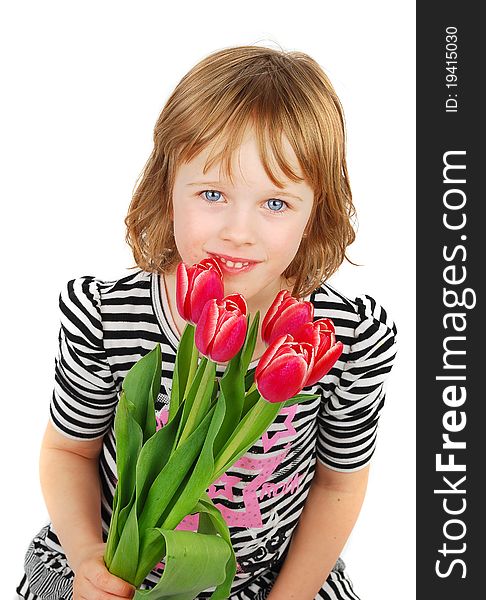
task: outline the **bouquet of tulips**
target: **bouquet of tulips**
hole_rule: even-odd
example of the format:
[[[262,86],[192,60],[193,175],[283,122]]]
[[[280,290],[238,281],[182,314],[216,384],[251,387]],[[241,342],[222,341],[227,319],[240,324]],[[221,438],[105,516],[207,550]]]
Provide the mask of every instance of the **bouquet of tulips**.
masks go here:
[[[335,340],[333,324],[329,319],[313,320],[313,304],[294,299],[286,290],[278,293],[262,324],[262,338],[268,346],[256,369],[249,370],[259,328],[259,312],[250,323],[245,298],[239,294],[224,296],[223,275],[216,259],[206,259],[190,268],[181,262],[177,269],[177,309],[187,323],[177,350],[167,423],[157,431],[154,406],[160,388],[162,359],[159,345],[137,362],[125,376],[115,418],[118,480],[113,501],[113,510],[104,558],[109,571],[138,587],[158,562],[164,560],[163,574],[155,587],[149,590],[136,589],[135,599],[193,600],[203,590],[214,587],[213,600],[228,598],[236,570],[236,561],[227,524],[206,490],[249,449],[269,427],[283,407],[317,396],[299,393],[303,387],[314,384],[326,374],[341,354],[342,344]],[[199,515],[198,532],[175,529],[190,513]],[[227,363],[221,379],[216,377],[216,362]]]

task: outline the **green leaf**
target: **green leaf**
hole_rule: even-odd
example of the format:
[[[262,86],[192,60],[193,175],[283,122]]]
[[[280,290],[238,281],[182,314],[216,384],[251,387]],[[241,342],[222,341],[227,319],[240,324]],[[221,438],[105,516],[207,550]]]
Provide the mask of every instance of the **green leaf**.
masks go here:
[[[214,459],[213,448],[214,440],[218,432],[224,417],[225,405],[223,398],[219,397],[214,407],[208,415],[211,415],[211,420],[204,444],[196,464],[190,476],[190,478],[182,493],[178,494],[177,502],[173,507],[161,525],[162,528],[167,529],[175,528],[186,515],[190,514],[196,504],[203,493],[215,479],[212,476],[214,468]]]
[[[164,467],[157,476],[149,490],[139,521],[140,532],[152,528],[159,523],[160,519],[187,473],[188,473],[196,460],[207,437],[214,409],[210,410],[199,426],[174,452]],[[174,527],[189,513],[185,512]],[[189,509],[195,504],[197,497]]]
[[[173,446],[175,440],[183,410],[183,405],[181,404],[177,413],[173,419],[155,433],[143,446],[139,455],[136,467],[136,483],[137,513],[139,517],[146,501],[147,495],[151,487],[158,475],[166,465],[170,456],[170,451]]]
[[[144,580],[147,575],[161,559],[164,555],[164,543],[160,538],[154,538],[153,532],[162,526],[165,520],[166,516],[172,512],[178,503],[181,496],[184,492],[192,475],[192,471],[188,471],[184,476],[176,491],[172,495],[164,510],[156,524],[156,528],[147,528],[141,529],[141,538],[140,561],[137,570],[135,585],[139,585]],[[180,513],[179,518],[179,523],[186,516],[193,511],[189,510],[184,514]]]
[[[139,555],[139,532],[136,511],[136,506],[134,503],[127,519],[121,535],[112,561],[109,567],[111,573],[131,583],[135,581],[136,574]]]
[[[117,525],[118,535],[119,539],[121,537],[125,524],[135,502],[135,487],[132,491],[132,494],[129,501],[126,506],[125,506],[118,511]]]
[[[168,421],[170,422],[176,413],[185,396],[187,385],[192,383],[195,371],[197,366],[198,352],[194,342],[195,326],[187,322],[178,346],[172,381],[172,385]]]
[[[166,558],[164,571],[162,577],[155,587],[150,590],[137,590],[134,599],[139,600],[194,600],[201,591],[224,583],[227,575],[226,570],[226,565],[232,553],[226,541],[217,535],[209,535],[183,530],[174,530],[158,529],[159,534],[164,537],[166,548]]]
[[[283,403],[270,403],[260,397],[256,403],[243,418],[215,460],[214,470],[212,480],[215,481],[254,444],[267,429],[275,419],[278,413],[283,407]]]
[[[116,455],[118,480],[114,497],[112,514],[105,553],[105,562],[110,569],[122,533],[135,500],[136,472],[137,462],[142,449],[144,438],[149,439],[155,432],[155,417],[154,402],[160,390],[161,370],[161,355],[160,344],[156,344],[155,348],[134,364],[124,379],[115,418]]]
[[[105,549],[104,560],[108,569],[113,558],[119,539],[117,522],[118,518],[118,494],[119,490],[118,485],[115,488],[113,501],[112,512]]]
[[[226,577],[224,582],[218,586],[211,596],[211,600],[223,600],[229,597],[231,592],[231,586],[235,576],[237,567],[236,557],[232,545],[228,526],[224,518],[219,510],[214,504],[206,492],[202,496],[196,508],[196,512],[199,513],[199,526],[198,531],[202,533],[217,533],[226,541],[231,551],[230,556],[226,565]]]
[[[199,514],[199,522],[198,533],[213,535],[219,534],[226,542],[230,552],[230,556],[226,564],[226,577],[224,582],[217,588],[212,596],[213,600],[226,598],[229,596],[232,582],[236,573],[236,559],[231,542],[228,525],[220,512],[205,491],[191,514]],[[149,571],[166,555],[165,538],[161,536],[158,529],[149,529],[145,533],[141,543],[140,556],[140,562],[135,583],[136,586],[140,585]],[[191,548],[191,552],[195,549]]]
[[[128,372],[123,381],[122,386],[128,400],[134,407],[134,418],[140,426],[143,432],[143,441],[145,441],[155,433],[156,426],[153,394],[160,391],[161,361],[161,353],[160,344],[157,344],[153,349],[135,363]]]
[[[308,401],[312,399],[318,398],[321,396],[318,394],[298,394],[283,403],[284,407],[288,407],[298,403],[300,403]]]
[[[255,386],[254,389],[250,389],[245,396],[244,400],[242,414],[243,418],[248,412],[256,403],[260,397],[258,389]]]
[[[156,431],[155,406],[161,387],[162,363],[162,354],[160,344],[157,344],[156,349],[156,361],[155,368],[150,388],[150,399],[147,405],[147,411],[144,435],[144,441],[148,440]]]
[[[226,370],[220,382],[220,395],[223,399],[225,403],[225,412],[224,419],[214,443],[214,454],[217,455],[237,426],[241,418],[245,398],[244,381],[243,373],[240,369],[239,364],[233,363],[232,367]]]
[[[128,400],[124,391],[122,390],[117,408],[114,427],[117,446],[116,448],[117,470],[118,482],[117,503],[114,509],[116,527],[119,536],[124,526],[126,517],[128,516],[127,511],[123,512],[126,507],[130,507],[133,500],[133,492],[135,488],[137,459],[142,447],[142,431],[140,426],[133,416],[134,408],[132,403]]]
[[[220,389],[218,400],[224,402],[225,410],[224,419],[216,436],[213,447],[213,457],[218,455],[223,446],[224,446],[234,430],[236,425],[234,419],[235,414],[234,413],[235,409],[234,405],[238,403],[233,396],[229,401],[227,399],[223,389]]]
[[[165,537],[161,536],[158,528],[153,528],[140,532],[140,539],[139,562],[134,582],[135,587],[139,587],[143,582],[146,576],[166,555]]]
[[[141,583],[160,558],[162,549],[148,532],[155,523],[163,530],[174,529],[186,516],[192,512],[200,497],[212,482],[211,477],[214,463],[213,452],[213,443],[224,416],[224,401],[219,397],[215,405],[208,413],[197,429],[176,450],[161,473],[156,479],[147,497],[144,510],[139,521],[139,527],[142,537],[140,554],[141,560],[134,580]],[[196,463],[192,468],[196,455],[200,455]],[[157,513],[161,514],[157,520]]]

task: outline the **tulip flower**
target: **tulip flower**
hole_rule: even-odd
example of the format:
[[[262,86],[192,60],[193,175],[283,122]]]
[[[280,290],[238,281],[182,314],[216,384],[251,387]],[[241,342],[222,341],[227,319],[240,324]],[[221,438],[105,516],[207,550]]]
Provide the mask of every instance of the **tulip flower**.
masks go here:
[[[261,335],[264,342],[269,345],[277,338],[287,334],[294,336],[295,332],[303,325],[308,322],[313,320],[313,312],[314,308],[312,303],[307,301],[299,301],[293,297],[287,290],[283,290],[278,293],[266,314],[262,323],[262,331]]]
[[[320,380],[324,375],[328,373],[341,354],[343,349],[343,345],[341,341],[336,342],[334,326],[331,320],[323,318],[315,321],[304,324],[295,334],[296,339],[302,342],[311,344],[314,350],[314,365],[304,386],[310,386]]]
[[[296,342],[290,334],[278,338],[269,346],[261,358],[255,372],[255,380],[258,391],[265,400],[272,403],[281,403],[291,398],[300,392],[304,386],[314,366],[314,355],[313,346],[306,342]]]
[[[196,264],[189,267],[183,262],[178,264],[176,275],[176,302],[178,311],[183,319],[193,324],[196,324],[207,301],[211,299],[221,300],[224,296],[223,275],[220,267],[217,261],[212,258],[207,258]]]
[[[194,341],[200,352],[215,362],[225,362],[231,360],[241,348],[245,340],[247,328],[247,305],[244,297],[239,294],[231,294],[219,301],[215,299],[207,301],[197,322]]]

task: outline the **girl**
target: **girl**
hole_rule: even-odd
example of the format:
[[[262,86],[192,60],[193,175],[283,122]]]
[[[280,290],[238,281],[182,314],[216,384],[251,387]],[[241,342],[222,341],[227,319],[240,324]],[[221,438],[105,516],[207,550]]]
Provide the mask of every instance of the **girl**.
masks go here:
[[[16,591],[27,600],[132,598],[134,587],[107,572],[102,560],[116,480],[113,419],[123,378],[134,363],[160,342],[163,354],[163,372],[156,409],[158,422],[166,422],[177,343],[186,324],[176,311],[175,268],[181,260],[190,265],[213,256],[223,269],[225,294],[243,293],[251,315],[259,309],[262,319],[280,289],[314,304],[314,318],[331,317],[345,351],[327,376],[306,390],[321,397],[283,409],[273,424],[249,452],[209,488],[209,492],[228,523],[238,563],[231,599],[268,599],[272,600],[359,599],[339,556],[357,519],[365,493],[369,465],[375,446],[378,420],[385,396],[384,383],[395,355],[396,326],[374,299],[364,294],[351,301],[325,282],[337,270],[355,236],[351,221],[354,211],[346,167],[344,122],[340,103],[322,68],[306,54],[249,46],[224,49],[205,58],[184,76],[166,103],[155,126],[153,150],[136,189],[126,220],[127,237],[136,261],[135,273],[111,282],[85,276],[70,280],[60,294],[61,327],[50,416],[41,449],[41,484],[51,521],[33,538],[25,556],[25,574]],[[156,568],[148,575],[142,587],[147,590],[156,583],[162,572]],[[251,366],[255,366],[266,347],[259,338]],[[198,524],[189,516],[179,527],[196,530]],[[212,589],[199,595],[209,599]]]

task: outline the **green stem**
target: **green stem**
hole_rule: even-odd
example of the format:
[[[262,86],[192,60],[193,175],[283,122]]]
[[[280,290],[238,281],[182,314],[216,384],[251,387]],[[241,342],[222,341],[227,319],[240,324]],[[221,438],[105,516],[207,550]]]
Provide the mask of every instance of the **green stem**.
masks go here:
[[[185,399],[190,389],[196,373],[198,365],[199,352],[194,342],[193,343],[189,368],[186,388],[183,397]]]
[[[194,342],[195,326],[190,323],[187,323],[182,334],[177,351],[175,361],[168,420],[170,422],[174,417],[187,394],[193,379],[197,370],[197,365],[198,353]]]
[[[214,374],[215,366],[213,362],[206,358],[205,357],[206,363],[201,382],[196,394],[186,422],[177,444],[178,448],[184,441],[195,429],[199,423],[206,414],[210,404],[213,386]]]

